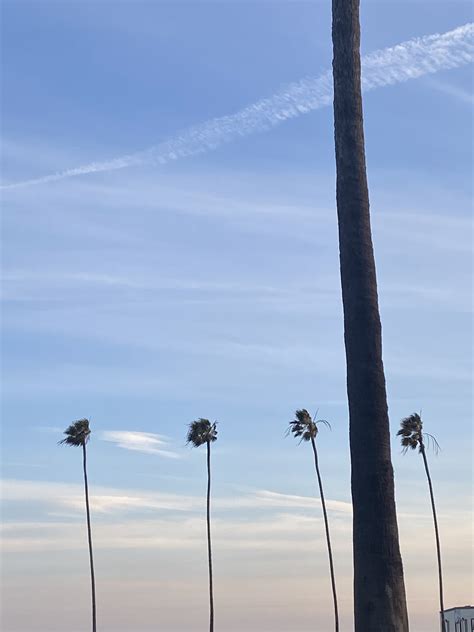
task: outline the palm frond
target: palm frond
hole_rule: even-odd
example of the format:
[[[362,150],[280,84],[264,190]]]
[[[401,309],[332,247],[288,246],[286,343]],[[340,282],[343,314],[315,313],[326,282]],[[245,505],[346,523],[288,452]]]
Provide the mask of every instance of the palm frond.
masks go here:
[[[437,440],[432,434],[428,433],[424,433],[424,437],[428,438],[427,439],[426,443],[428,448],[433,450],[437,456],[441,448]]]
[[[323,423],[325,425],[332,431],[332,429],[331,425],[328,421],[323,419],[320,419],[315,421],[316,424]]]
[[[190,444],[194,447],[198,447],[204,444],[213,442],[217,440],[217,422],[211,423],[208,419],[200,418],[189,424],[187,435],[187,443]]]
[[[85,445],[89,440],[91,432],[88,419],[84,418],[74,422],[65,430],[63,434],[66,435],[64,439],[58,442],[59,445],[67,445],[77,447]]]

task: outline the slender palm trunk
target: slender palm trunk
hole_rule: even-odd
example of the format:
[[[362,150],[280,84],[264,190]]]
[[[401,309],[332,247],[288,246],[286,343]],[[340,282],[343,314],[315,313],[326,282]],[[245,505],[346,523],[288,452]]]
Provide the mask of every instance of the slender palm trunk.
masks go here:
[[[208,554],[209,576],[209,611],[210,615],[209,622],[209,632],[214,632],[214,609],[213,586],[212,556],[211,543],[210,505],[211,485],[211,468],[210,445],[209,440],[207,443],[207,473],[208,477],[207,492],[207,532]]]
[[[319,488],[325,526],[327,544],[329,560],[331,581],[334,605],[335,627],[335,632],[339,632],[339,621],[337,597],[335,578],[333,559],[331,543],[330,538],[329,525],[324,494],[322,482],[319,469],[318,457],[316,445],[314,437],[311,437],[311,441],[314,455],[314,459]]]
[[[89,495],[88,489],[87,468],[86,445],[87,444],[83,443],[83,462],[84,480],[85,492],[86,510],[87,522],[88,540],[90,564],[91,582],[92,604],[92,632],[96,632],[96,606],[95,583],[95,579],[93,557],[91,526],[90,516]]]
[[[426,474],[428,481],[433,517],[437,552],[438,569],[439,591],[441,622],[441,626],[442,632],[446,632],[446,628],[444,612],[444,604],[443,587],[442,570],[441,551],[437,517],[433,488],[424,445],[422,442],[420,446]]]
[[[361,85],[359,0],[332,0],[333,22],[332,26],[333,54],[335,142],[337,175],[337,205],[347,373],[347,386],[350,420],[351,476],[353,508],[354,602],[355,632],[408,632],[408,623],[402,563],[399,546],[385,381],[382,359],[381,325],[378,306],[376,275],[371,232],[364,142]]]

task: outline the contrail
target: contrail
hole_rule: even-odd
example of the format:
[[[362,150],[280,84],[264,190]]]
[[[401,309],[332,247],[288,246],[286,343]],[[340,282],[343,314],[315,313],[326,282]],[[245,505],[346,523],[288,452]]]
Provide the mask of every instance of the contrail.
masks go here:
[[[332,72],[328,70],[318,77],[306,78],[288,85],[272,96],[258,101],[233,114],[215,118],[192,127],[170,139],[148,149],[106,161],[95,162],[34,179],[3,185],[3,189],[46,183],[86,174],[116,170],[142,164],[161,164],[213,150],[238,138],[269,130],[285,121],[329,105],[332,101]],[[440,71],[466,65],[474,60],[474,23],[469,23],[442,34],[434,34],[405,41],[395,46],[376,51],[362,57],[362,88],[364,92],[380,87],[396,84]]]

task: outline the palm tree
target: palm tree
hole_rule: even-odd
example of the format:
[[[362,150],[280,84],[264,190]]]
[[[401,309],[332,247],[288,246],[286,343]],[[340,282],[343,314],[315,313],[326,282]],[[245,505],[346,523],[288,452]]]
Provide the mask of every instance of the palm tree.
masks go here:
[[[438,568],[439,591],[440,609],[442,625],[442,632],[446,632],[446,628],[444,612],[443,582],[442,573],[441,550],[436,509],[432,483],[426,454],[425,437],[427,445],[432,444],[437,452],[439,446],[436,440],[432,435],[423,432],[423,423],[420,415],[415,413],[401,420],[401,427],[396,436],[401,436],[401,443],[404,454],[410,449],[418,449],[422,456],[426,474],[428,481],[431,504],[434,524],[437,554]]]
[[[359,0],[332,0],[332,15],[335,142],[337,177],[337,202],[339,242],[347,373],[347,386],[350,421],[351,477],[353,512],[354,599],[355,632],[408,632],[408,625],[403,569],[399,545],[385,380],[382,358],[381,325],[378,304],[376,274],[371,233],[364,142],[361,84]]]
[[[339,632],[339,622],[337,598],[334,568],[332,551],[330,537],[329,525],[323,488],[319,467],[318,455],[316,445],[316,438],[318,431],[318,424],[322,423],[330,428],[329,423],[325,420],[316,420],[316,414],[313,419],[306,409],[302,409],[295,412],[296,419],[289,424],[288,432],[301,441],[310,441],[312,446],[315,466],[319,488],[324,519],[329,560],[330,572],[332,589],[334,606],[335,624],[335,632]]]
[[[209,581],[209,632],[214,632],[214,608],[213,585],[212,555],[211,542],[210,503],[211,487],[211,443],[217,441],[217,430],[216,428],[217,422],[211,423],[208,419],[200,418],[192,422],[189,426],[187,436],[187,443],[194,447],[198,447],[206,443],[207,451],[207,533],[208,555]]]
[[[59,444],[77,447],[82,447],[83,457],[83,467],[85,494],[88,539],[90,566],[91,580],[92,606],[92,632],[96,632],[96,606],[95,583],[91,527],[89,499],[87,472],[87,462],[86,445],[89,440],[91,432],[89,424],[89,420],[84,418],[77,421],[70,425],[64,432],[66,436]]]

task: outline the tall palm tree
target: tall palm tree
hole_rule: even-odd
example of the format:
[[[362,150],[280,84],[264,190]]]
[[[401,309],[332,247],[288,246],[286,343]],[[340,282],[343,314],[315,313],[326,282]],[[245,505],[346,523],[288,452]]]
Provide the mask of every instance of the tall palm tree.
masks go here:
[[[403,570],[399,546],[385,381],[382,359],[381,325],[378,305],[376,275],[371,233],[364,142],[361,83],[359,0],[332,0],[332,16],[335,144],[337,177],[337,203],[341,275],[347,372],[347,386],[350,420],[351,477],[353,514],[354,598],[355,632],[407,632],[408,626]]]
[[[87,457],[86,446],[89,440],[91,432],[89,424],[89,420],[84,418],[73,423],[63,432],[66,436],[59,444],[77,447],[82,447],[83,457],[83,467],[85,494],[87,525],[90,566],[92,602],[92,632],[96,632],[96,605],[95,582],[92,541],[89,500],[87,469]]]
[[[390,449],[390,434],[382,355],[382,337],[377,295],[377,283],[370,225],[369,199],[365,158],[361,86],[359,0],[332,0],[333,77],[334,81],[334,116],[337,180],[337,206],[339,230],[339,243],[347,371],[347,389],[349,401],[352,499],[354,509],[353,526],[354,574],[354,606],[355,632],[407,632],[408,624],[403,569],[399,546],[393,474]]]
[[[187,443],[194,447],[198,447],[206,443],[207,451],[207,510],[206,514],[207,520],[207,534],[208,556],[209,580],[209,632],[214,632],[214,607],[213,584],[212,554],[211,541],[210,501],[211,493],[211,444],[217,440],[217,430],[216,428],[217,422],[211,423],[208,419],[200,418],[192,422],[189,426],[187,436]]]
[[[339,623],[337,595],[333,559],[330,537],[329,525],[324,494],[321,476],[319,466],[318,455],[316,445],[316,438],[318,431],[318,424],[324,424],[330,428],[329,423],[325,420],[316,420],[316,414],[313,419],[306,409],[302,409],[295,412],[296,419],[289,424],[288,432],[301,441],[310,441],[312,446],[313,451],[315,468],[317,476],[324,519],[329,561],[332,591],[333,595],[335,623],[335,632],[339,632]]]
[[[441,552],[437,516],[433,488],[426,453],[426,444],[432,444],[437,451],[439,446],[435,438],[430,434],[423,432],[423,423],[420,415],[415,413],[401,420],[401,427],[396,436],[401,436],[401,443],[405,453],[410,449],[418,449],[422,456],[426,475],[428,480],[429,489],[435,533],[438,567],[439,595],[442,632],[446,632],[446,628],[444,612],[444,603]]]

